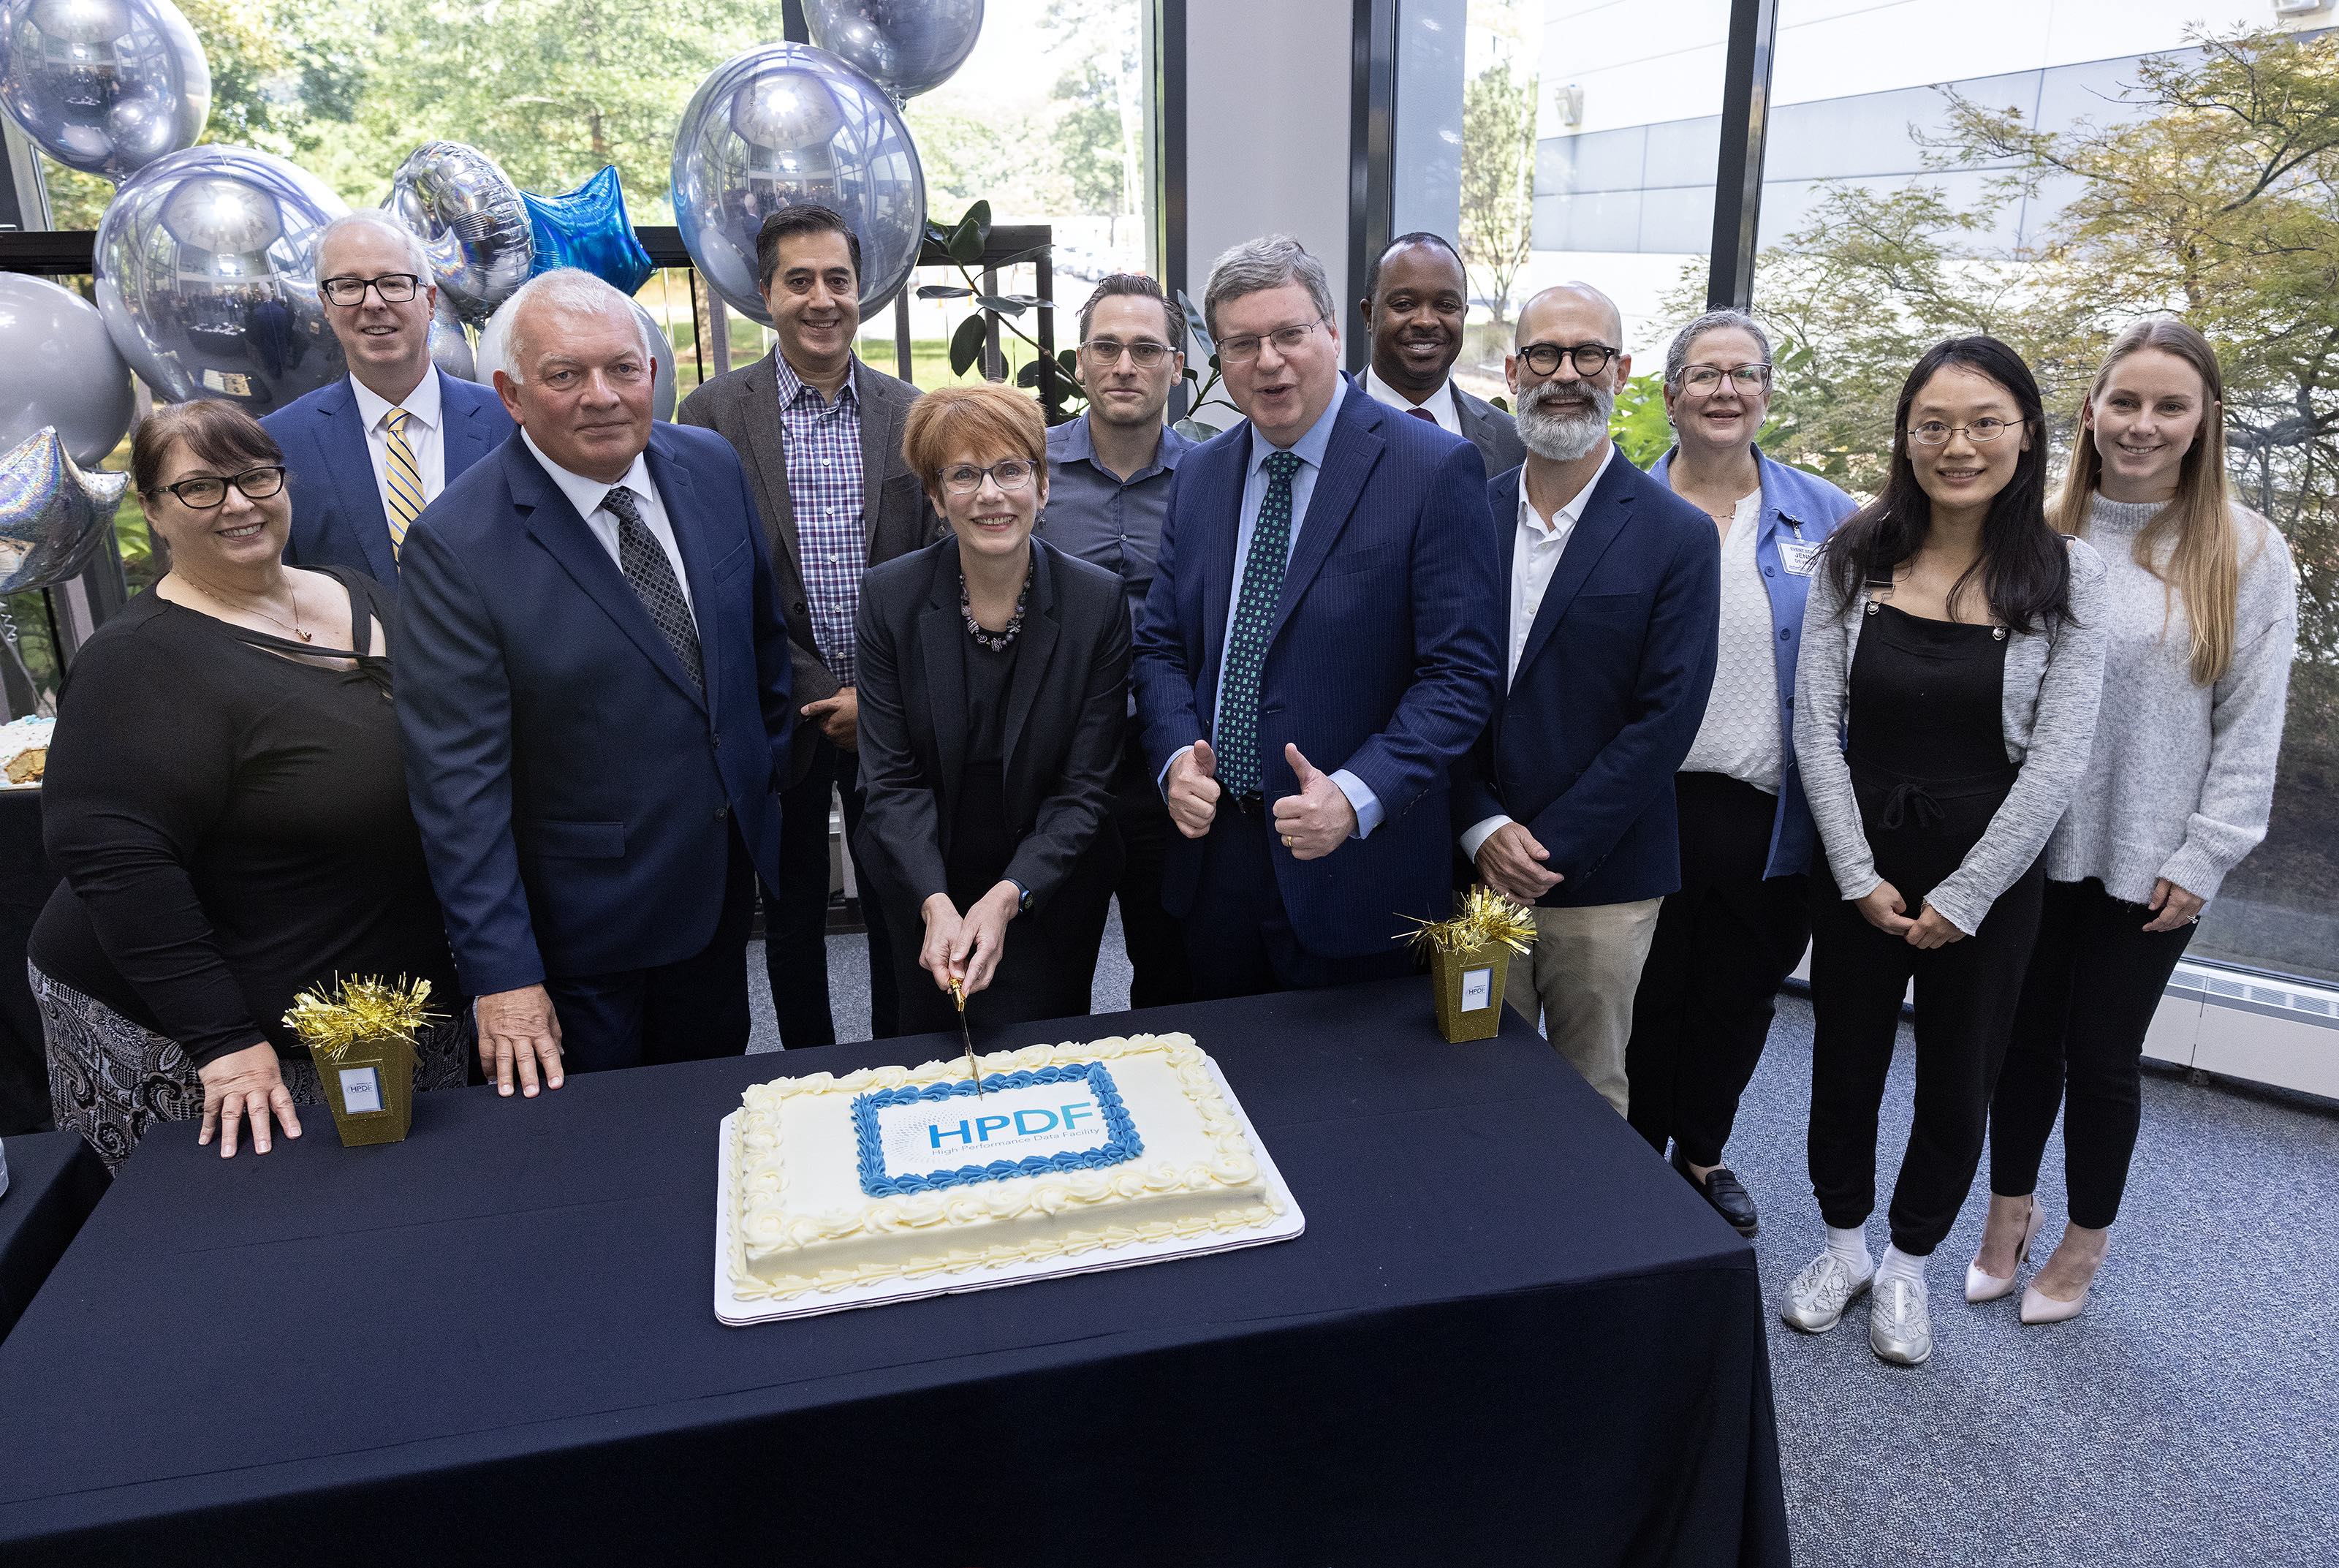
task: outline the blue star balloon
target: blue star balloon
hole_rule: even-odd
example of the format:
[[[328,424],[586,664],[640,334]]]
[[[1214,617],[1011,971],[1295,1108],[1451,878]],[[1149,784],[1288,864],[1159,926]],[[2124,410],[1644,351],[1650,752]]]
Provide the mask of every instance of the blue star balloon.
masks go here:
[[[617,171],[608,165],[570,193],[554,198],[521,192],[529,219],[534,253],[531,276],[560,267],[580,268],[609,283],[629,298],[646,283],[655,268],[628,220]]]
[[[130,479],[126,474],[84,471],[72,459],[53,427],[44,427],[0,458],[0,596],[53,586],[75,577],[88,565],[108,528]]]

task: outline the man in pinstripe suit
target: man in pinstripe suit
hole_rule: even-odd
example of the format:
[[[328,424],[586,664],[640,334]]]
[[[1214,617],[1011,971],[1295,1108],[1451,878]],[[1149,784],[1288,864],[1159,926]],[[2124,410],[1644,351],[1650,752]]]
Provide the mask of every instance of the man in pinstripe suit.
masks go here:
[[[1143,742],[1180,835],[1164,871],[1164,905],[1184,922],[1198,994],[1211,997],[1349,983],[1404,971],[1406,917],[1438,918],[1450,903],[1446,773],[1486,724],[1499,688],[1501,590],[1481,459],[1468,441],[1378,405],[1339,373],[1336,309],[1324,268],[1293,240],[1273,236],[1233,247],[1214,264],[1204,303],[1229,393],[1248,419],[1188,455],[1174,479],[1153,579],[1136,635],[1133,676]]]

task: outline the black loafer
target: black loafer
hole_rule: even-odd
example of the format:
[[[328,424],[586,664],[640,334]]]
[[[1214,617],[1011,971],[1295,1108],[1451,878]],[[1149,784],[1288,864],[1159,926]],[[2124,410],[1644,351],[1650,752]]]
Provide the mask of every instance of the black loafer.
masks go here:
[[[1689,1168],[1688,1163],[1676,1145],[1671,1159],[1673,1168],[1702,1194],[1712,1208],[1742,1236],[1751,1239],[1757,1235],[1759,1223],[1756,1207],[1748,1190],[1727,1167],[1715,1167],[1701,1183]]]

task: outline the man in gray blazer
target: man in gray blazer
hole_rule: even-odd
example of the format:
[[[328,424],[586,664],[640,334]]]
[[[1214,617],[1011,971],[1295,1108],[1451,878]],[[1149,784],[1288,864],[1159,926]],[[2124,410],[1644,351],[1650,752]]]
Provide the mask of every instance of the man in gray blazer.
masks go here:
[[[852,349],[859,322],[860,242],[842,216],[824,207],[798,203],[767,217],[757,238],[761,286],[777,340],[775,354],[701,385],[680,407],[678,420],[716,429],[737,450],[755,492],[791,643],[793,689],[803,716],[791,741],[792,779],[783,796],[779,887],[765,891],[766,967],[782,1043],[791,1049],[834,1042],[826,978],[825,920],[829,891],[828,820],[832,789],[841,794],[848,843],[864,804],[857,775],[857,703],[854,629],[864,571],[933,542],[942,528],[902,453],[902,430],[917,389],[859,362]],[[872,1035],[894,1034],[897,994],[877,901],[862,899],[870,948]]]
[[[1466,271],[1454,245],[1435,232],[1415,232],[1396,237],[1369,269],[1362,308],[1371,349],[1371,360],[1363,385],[1376,400],[1468,439],[1478,449],[1487,475],[1498,475],[1523,463],[1526,453],[1511,415],[1455,385],[1450,371],[1462,351],[1468,298]]]

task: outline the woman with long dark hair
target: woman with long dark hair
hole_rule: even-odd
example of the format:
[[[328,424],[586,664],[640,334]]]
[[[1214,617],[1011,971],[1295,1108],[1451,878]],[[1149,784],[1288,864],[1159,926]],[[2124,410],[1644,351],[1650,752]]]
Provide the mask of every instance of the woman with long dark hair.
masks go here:
[[[1890,476],[1881,495],[1831,536],[1812,587],[1798,667],[1795,746],[1826,860],[1813,873],[1811,985],[1816,1024],[1808,1159],[1829,1245],[1791,1284],[1782,1317],[1805,1332],[1825,1332],[1872,1283],[1870,1346],[1882,1359],[1916,1366],[1932,1352],[1924,1263],[1949,1230],[1979,1165],[1986,1119],[2040,912],[2043,850],[2087,760],[2103,675],[2102,564],[2085,542],[2058,536],[2044,516],[2044,414],[2035,380],[2018,355],[1997,339],[1973,336],[1939,343],[1910,371],[1898,401]],[[1889,1208],[1891,1244],[1872,1265],[1863,1228],[1874,1204],[1878,1122],[1904,992],[1916,989],[1914,1124]]]
[[[2096,541],[2107,567],[2105,705],[2087,773],[2047,851],[2045,905],[1991,1117],[1992,1204],[1980,1250],[1967,1275],[1969,1301],[2007,1296],[2042,1219],[2034,1194],[2045,1143],[2062,1109],[2069,1225],[2021,1299],[2023,1323],[2057,1322],[2078,1315],[2107,1249],[2140,1126],[2141,1047],[2169,977],[2222,880],[2266,833],[2295,633],[2296,588],[2290,556],[2278,532],[2228,496],[2222,424],[2223,380],[2214,350],[2196,329],[2171,318],[2139,321],[2117,339],[2085,400],[2070,464],[2050,516],[2062,533]]]

